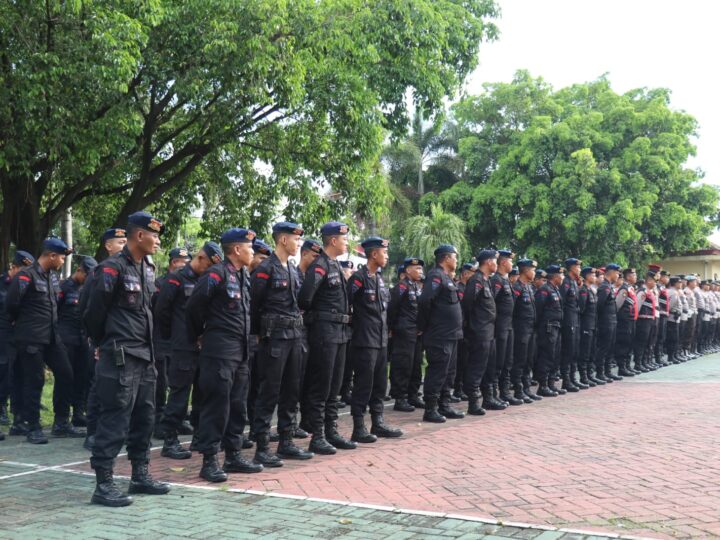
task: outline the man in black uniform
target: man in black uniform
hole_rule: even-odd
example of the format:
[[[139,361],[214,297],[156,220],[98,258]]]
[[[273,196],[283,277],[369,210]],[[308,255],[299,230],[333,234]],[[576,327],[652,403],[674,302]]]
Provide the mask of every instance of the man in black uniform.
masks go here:
[[[384,421],[384,399],[387,389],[387,355],[388,335],[387,310],[389,294],[382,279],[381,271],[388,263],[388,241],[377,237],[370,237],[361,243],[367,258],[367,264],[352,275],[348,282],[348,297],[353,311],[353,322],[352,355],[355,360],[351,409],[354,424],[351,440],[361,443],[373,443],[380,437],[394,438],[402,436],[402,431],[388,426]],[[364,415],[368,405],[371,413],[371,431],[369,434],[364,423]]]
[[[73,385],[72,368],[58,331],[57,299],[60,292],[57,273],[63,266],[66,255],[73,251],[59,238],[49,238],[44,241],[42,254],[33,265],[22,269],[12,279],[5,300],[7,313],[14,324],[14,336],[17,348],[17,362],[21,364],[23,376],[22,397],[23,406],[22,417],[28,428],[27,441],[34,444],[44,444],[48,442],[40,426],[40,415],[41,397],[45,379],[45,364],[51,369],[55,377],[53,400],[55,419],[52,434],[61,437],[76,437],[85,435],[72,426],[69,419]]]
[[[596,269],[588,266],[581,269],[581,277],[583,282],[578,292],[579,328],[580,340],[578,358],[578,365],[580,376],[580,382],[590,387],[606,384],[605,382],[595,378],[593,373],[595,346],[595,338],[597,319],[597,295],[594,287],[596,280]]]
[[[428,272],[418,304],[418,329],[422,334],[422,340],[427,356],[428,363],[425,375],[424,386],[425,410],[423,420],[428,422],[443,423],[448,418],[463,418],[464,414],[451,408],[449,404],[450,395],[444,389],[448,374],[448,369],[456,357],[458,342],[462,337],[462,310],[457,287],[451,277],[457,266],[457,250],[453,245],[443,244],[434,250],[435,266]]]
[[[5,425],[9,423],[7,403],[10,396],[12,412],[14,416],[13,425],[10,430],[10,435],[27,435],[26,425],[21,421],[22,413],[22,365],[16,362],[17,358],[13,334],[13,326],[5,305],[6,295],[13,277],[24,267],[30,267],[35,261],[34,257],[26,251],[17,250],[8,271],[0,276],[0,424]],[[0,433],[0,441],[5,437]]]
[[[513,293],[515,298],[513,314],[513,325],[514,343],[513,350],[514,358],[511,375],[515,398],[528,404],[543,399],[533,392],[529,385],[526,389],[523,383],[523,377],[528,367],[532,362],[533,347],[536,319],[534,292],[532,288],[537,263],[530,259],[520,259],[517,264],[519,277],[512,286]]]
[[[667,362],[662,358],[665,351],[665,346],[667,331],[667,322],[669,314],[668,293],[667,286],[669,282],[669,274],[658,265],[650,265],[649,270],[656,271],[658,278],[656,287],[657,291],[658,308],[659,316],[657,327],[657,334],[653,351],[656,365],[663,366],[669,365],[669,357]]]
[[[637,277],[635,268],[628,268],[622,271],[623,279],[615,296],[615,301],[617,309],[617,321],[616,340],[614,354],[616,363],[618,367],[618,375],[614,375],[606,363],[605,379],[622,380],[622,376],[633,376],[642,372],[631,368],[630,359],[638,314],[638,307],[635,288]]]
[[[89,333],[84,323],[85,314],[90,294],[94,282],[98,277],[98,266],[96,266],[86,279],[80,295],[79,310],[83,319],[83,337],[87,340],[91,365],[90,374],[90,382],[87,401],[87,429],[86,438],[83,445],[90,452],[94,443],[95,434],[99,412],[99,403],[97,398],[95,369],[96,365],[96,346],[89,337]],[[113,256],[122,251],[127,242],[126,231],[122,228],[115,227],[106,230],[101,237],[102,244],[109,257]]]
[[[352,398],[353,378],[352,347],[350,342],[348,342],[343,369],[343,381],[340,390],[340,398],[337,405],[339,409],[346,407],[351,402]],[[354,263],[350,260],[343,260],[339,262],[345,279],[347,282],[354,271]]]
[[[264,468],[241,457],[248,383],[248,351],[250,327],[250,289],[247,269],[253,258],[252,242],[256,235],[254,231],[242,228],[232,228],[223,233],[220,240],[226,261],[212,265],[199,280],[186,304],[186,322],[190,340],[199,340],[200,351],[198,383],[203,400],[200,415],[197,448],[204,455],[200,477],[211,482],[225,482],[228,472],[258,473]],[[225,454],[225,462],[221,470],[216,456],[222,443]]]
[[[307,271],[298,296],[298,305],[305,313],[305,320],[307,324],[310,349],[301,401],[302,418],[312,432],[309,450],[319,454],[328,455],[335,454],[337,448],[354,449],[358,444],[341,436],[337,430],[337,410],[338,395],[342,384],[347,346],[351,336],[350,322],[351,318],[345,278],[337,258],[348,252],[348,225],[338,222],[329,222],[321,227],[323,251]]]
[[[172,342],[161,335],[159,325],[155,324],[154,328],[153,343],[154,349],[155,365],[157,372],[155,407],[155,438],[162,439],[166,436],[160,428],[168,393],[168,373],[172,356]],[[169,275],[185,267],[191,256],[186,248],[175,247],[169,251],[169,261],[167,273],[156,280],[155,291],[152,302],[154,308],[158,293],[161,289]],[[192,430],[186,425],[181,430],[181,434],[191,434]]]
[[[73,410],[72,425],[83,427],[87,426],[86,411],[86,398],[89,384],[90,364],[90,357],[87,340],[84,335],[82,323],[82,313],[80,309],[80,295],[87,278],[95,269],[97,262],[94,258],[88,256],[82,258],[81,262],[71,277],[61,283],[58,301],[58,328],[61,339],[67,351],[74,377],[74,388],[68,390],[72,395],[72,404]]]
[[[281,458],[305,460],[312,458],[313,454],[300,449],[293,442],[293,428],[297,404],[299,399],[302,358],[303,317],[297,303],[297,296],[300,285],[296,269],[289,259],[297,254],[303,232],[298,224],[280,221],[273,226],[274,252],[258,266],[251,279],[251,334],[259,336],[258,363],[260,382],[255,408],[253,431],[257,442],[255,461],[267,467],[278,467],[283,465]],[[278,431],[280,440],[276,456],[269,450],[269,434],[273,411],[278,406]]]
[[[563,307],[563,315],[561,333],[561,348],[560,369],[562,380],[562,388],[569,392],[577,392],[582,389],[588,389],[588,386],[575,380],[575,372],[577,368],[577,360],[579,351],[580,331],[578,300],[579,289],[578,284],[582,261],[576,258],[572,257],[565,260],[565,268],[567,272],[560,289]]]
[[[454,384],[454,390],[453,397],[455,402],[465,401],[469,398],[463,391],[463,382],[465,367],[467,363],[467,358],[469,354],[466,335],[458,342],[457,366]],[[476,268],[474,264],[470,263],[464,263],[461,268],[460,279],[456,282],[461,303],[464,295],[466,285],[470,278],[475,274]],[[463,329],[465,324],[463,320]]]
[[[510,374],[512,369],[514,336],[513,335],[513,319],[514,297],[508,275],[512,271],[514,255],[510,249],[498,250],[497,268],[495,272],[490,278],[491,288],[496,304],[495,337],[495,360],[493,386],[493,397],[498,398],[502,402],[509,405],[522,405],[524,401],[513,396],[510,389],[511,385]]]
[[[620,266],[614,263],[610,263],[605,268],[604,279],[598,288],[597,295],[597,346],[595,363],[596,367],[596,373],[595,378],[606,383],[615,380],[610,377],[612,356],[615,345],[615,341],[617,326],[617,308],[613,284],[619,276]]]
[[[405,277],[391,290],[388,311],[388,323],[393,339],[392,359],[390,371],[391,387],[395,400],[394,411],[411,412],[415,410],[415,406],[409,402],[409,398],[419,399],[417,395],[419,390],[412,382],[412,375],[416,369],[421,369],[422,355],[422,341],[418,335],[417,321],[418,309],[418,300],[421,294],[420,283],[423,277],[424,261],[418,258],[406,258],[402,266]]]
[[[202,249],[196,254],[188,264],[167,276],[163,281],[155,303],[154,311],[155,321],[162,339],[169,341],[171,348],[171,361],[168,366],[169,393],[159,428],[165,438],[161,455],[173,459],[189,459],[193,453],[179,445],[178,432],[187,414],[188,403],[192,392],[192,412],[191,423],[194,430],[198,429],[201,403],[200,392],[196,385],[199,353],[198,341],[188,339],[186,312],[186,304],[200,277],[209,267],[222,261],[222,250],[215,242],[206,242]]]
[[[559,290],[563,277],[562,268],[558,265],[551,265],[546,268],[547,282],[536,292],[535,299],[537,314],[537,324],[538,356],[535,375],[539,383],[538,395],[545,397],[555,397],[560,394],[551,377],[557,365],[558,349],[563,313],[562,301]]]
[[[99,265],[97,278],[93,281],[84,320],[90,336],[99,348],[99,359],[96,366],[96,391],[100,406],[100,410],[92,453],[91,464],[96,473],[97,486],[90,502],[110,506],[126,506],[132,503],[132,498],[120,492],[113,479],[114,461],[123,445],[127,446],[128,457],[132,464],[132,474],[128,493],[165,494],[169,492],[169,486],[153,480],[148,471],[149,452],[154,420],[155,372],[152,346],[153,322],[151,303],[155,287],[155,270],[148,257],[157,252],[164,227],[158,220],[145,212],[136,212],[128,217],[128,243],[118,255],[107,259]]]

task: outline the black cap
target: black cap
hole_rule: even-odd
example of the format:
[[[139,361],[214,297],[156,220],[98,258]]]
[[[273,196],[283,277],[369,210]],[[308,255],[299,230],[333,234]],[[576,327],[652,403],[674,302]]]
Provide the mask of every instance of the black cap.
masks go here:
[[[457,254],[458,252],[454,245],[448,244],[441,244],[441,245],[437,247],[434,251],[434,256],[436,257],[440,255],[449,253],[453,253]]]
[[[202,248],[202,249],[208,257],[213,263],[217,263],[223,260],[223,256],[222,251],[220,247],[217,243],[211,241],[207,241]]]
[[[302,236],[304,233],[304,231],[298,224],[290,222],[280,222],[273,225],[272,229],[273,233],[285,233],[298,235]]]
[[[365,251],[375,249],[388,247],[389,243],[388,240],[378,237],[370,237],[361,242],[361,246]]]
[[[423,260],[416,257],[408,257],[410,258],[406,258],[403,262],[404,267],[412,266],[424,266],[424,262]]]
[[[43,241],[42,247],[43,251],[47,251],[63,255],[68,255],[74,252],[73,251],[72,248],[68,247],[66,243],[62,239],[55,237],[50,237]]]
[[[140,212],[136,212],[128,216],[128,226],[132,226],[139,227],[148,231],[157,233],[162,235],[166,227],[157,219],[148,213],[141,210]]]
[[[252,243],[256,237],[256,233],[252,230],[243,228],[232,228],[227,230],[221,235],[220,242],[223,245],[239,243]]]
[[[340,222],[335,221],[331,221],[323,225],[320,230],[321,235],[324,236],[347,235],[349,231],[349,227],[345,224]]]
[[[253,239],[252,244],[253,249],[256,254],[258,253],[270,256],[273,252],[272,248],[268,244],[262,240],[257,237]]]
[[[97,260],[90,256],[83,256],[80,266],[85,273],[88,274],[98,265]]]
[[[170,260],[181,258],[187,259],[188,260],[192,258],[192,257],[186,248],[177,247],[170,250],[169,255]]]
[[[498,257],[499,252],[493,249],[482,249],[476,257],[478,263],[482,264],[484,261],[496,258]]]
[[[29,252],[21,250],[17,250],[14,256],[13,263],[17,266],[28,266],[32,265],[35,261],[35,259]]]
[[[316,240],[312,239],[306,239],[303,243],[302,248],[301,246],[301,251],[309,250],[318,253],[318,254],[322,252],[322,247],[320,243]]]
[[[105,231],[102,236],[101,240],[103,243],[111,239],[118,238],[126,238],[126,230],[122,228],[114,227],[115,228],[110,228]]]

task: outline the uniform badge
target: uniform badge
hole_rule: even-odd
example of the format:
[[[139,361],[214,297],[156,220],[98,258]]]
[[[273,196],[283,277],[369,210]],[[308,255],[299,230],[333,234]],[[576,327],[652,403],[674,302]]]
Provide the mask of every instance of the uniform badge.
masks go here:
[[[431,284],[432,290],[435,290],[440,286],[442,282],[440,278],[433,278]]]

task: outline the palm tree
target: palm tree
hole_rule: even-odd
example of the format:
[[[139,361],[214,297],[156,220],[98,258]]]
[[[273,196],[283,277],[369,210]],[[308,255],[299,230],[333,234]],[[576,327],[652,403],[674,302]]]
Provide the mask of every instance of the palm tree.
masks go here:
[[[416,256],[421,257],[426,261],[432,261],[434,257],[433,252],[439,244],[453,244],[458,250],[460,258],[467,254],[468,244],[466,237],[466,224],[460,217],[444,210],[440,204],[432,204],[430,216],[418,215],[411,218],[406,222],[403,244],[405,252],[408,256]]]
[[[394,183],[401,185],[415,183],[418,198],[425,194],[425,181],[424,176],[426,168],[432,165],[438,166],[456,175],[463,169],[457,153],[458,132],[455,124],[446,121],[444,115],[438,115],[429,126],[425,126],[422,111],[418,108],[413,116],[412,130],[408,137],[386,147],[383,158],[389,169],[390,175]]]

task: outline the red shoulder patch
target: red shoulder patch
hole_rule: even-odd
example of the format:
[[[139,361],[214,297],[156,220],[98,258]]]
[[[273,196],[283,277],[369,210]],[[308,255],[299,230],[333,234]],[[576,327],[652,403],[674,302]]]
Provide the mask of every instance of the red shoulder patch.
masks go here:
[[[181,284],[178,280],[174,279],[168,279],[168,283],[172,284],[179,287]]]
[[[314,270],[315,272],[316,273],[322,276],[325,276],[326,274],[326,270],[319,266],[316,266]]]
[[[439,277],[435,277],[434,279],[433,277],[433,282],[440,284],[442,281]]]
[[[498,282],[495,283],[495,288],[499,290],[500,289],[502,288],[502,284]]]
[[[362,281],[361,281],[358,279],[354,279],[354,283],[359,287],[361,287],[363,285]]]
[[[110,275],[114,277],[118,276],[118,271],[113,268],[109,267],[103,267],[103,272]]]
[[[32,279],[28,276],[24,275],[17,276],[19,280],[24,281],[29,283],[31,280]]]
[[[211,272],[209,275],[210,278],[218,282],[221,282],[222,280],[221,276],[214,272]]]
[[[402,290],[406,290],[407,288],[407,287],[404,283],[400,283],[402,284],[399,284],[399,289]]]
[[[260,272],[256,274],[256,277],[260,279],[268,280],[270,276],[268,274]]]
[[[548,296],[548,292],[546,290],[542,290],[539,292],[541,292],[543,296]]]

